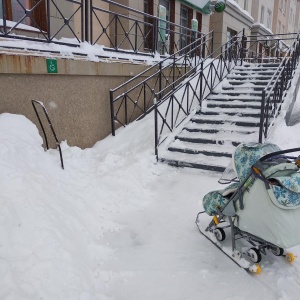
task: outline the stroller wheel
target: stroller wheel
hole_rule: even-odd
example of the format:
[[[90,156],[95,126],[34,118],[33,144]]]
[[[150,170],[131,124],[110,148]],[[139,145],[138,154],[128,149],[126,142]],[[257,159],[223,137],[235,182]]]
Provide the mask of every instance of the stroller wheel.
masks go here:
[[[225,232],[223,228],[217,228],[214,230],[214,234],[216,238],[218,241],[222,241],[225,240],[226,236]]]
[[[287,261],[291,263],[294,262],[296,257],[291,253],[289,251],[286,255],[286,257]]]
[[[279,247],[271,249],[271,252],[276,256],[282,256],[284,253],[284,249]]]
[[[262,257],[260,251],[256,248],[250,248],[247,253],[251,261],[255,263],[259,263],[261,261]]]

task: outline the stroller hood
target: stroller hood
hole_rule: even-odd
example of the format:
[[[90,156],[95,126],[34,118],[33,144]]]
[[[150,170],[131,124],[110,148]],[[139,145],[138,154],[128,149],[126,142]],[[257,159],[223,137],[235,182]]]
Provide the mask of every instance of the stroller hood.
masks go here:
[[[237,176],[241,182],[245,179],[251,170],[251,168],[259,159],[268,154],[281,150],[277,145],[268,143],[267,144],[253,143],[247,144],[240,144],[236,149],[233,155],[233,164]]]

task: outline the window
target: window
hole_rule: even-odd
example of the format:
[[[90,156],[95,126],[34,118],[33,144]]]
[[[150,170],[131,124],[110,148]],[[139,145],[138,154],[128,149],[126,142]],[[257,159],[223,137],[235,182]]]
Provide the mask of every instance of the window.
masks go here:
[[[180,47],[181,49],[185,47],[188,43],[187,38],[188,40],[188,34],[187,29],[184,29],[187,28],[189,24],[188,23],[188,9],[186,6],[182,5],[181,4],[180,21],[180,25],[186,28],[184,28],[181,28],[180,44]]]
[[[160,0],[159,3],[159,5],[161,5],[165,7],[166,9],[166,20],[169,21],[170,21],[170,1],[168,0]]]
[[[236,34],[237,36],[237,31],[234,30],[228,27],[227,30],[227,42],[231,40]]]
[[[273,12],[269,9],[268,8],[267,15],[267,28],[271,28],[272,13]]]
[[[2,7],[2,1],[4,1],[5,7],[6,7],[5,11],[6,19],[13,21],[18,22],[22,19],[21,23],[34,27],[38,28],[44,31],[47,31],[46,5],[44,0],[0,0],[1,6],[0,15],[2,19],[3,14]],[[30,14],[26,17],[26,11],[33,9]]]
[[[278,22],[277,33],[280,34],[281,32],[280,33],[281,28],[281,22],[280,21]]]
[[[201,32],[202,30],[202,14],[200,12],[196,12],[196,18],[198,21],[198,31]]]
[[[153,43],[153,27],[149,24],[153,24],[153,18],[146,16],[144,16],[144,22],[148,24],[144,24],[144,36],[145,34],[144,48],[148,49],[152,49]],[[153,0],[144,0],[144,12],[150,15],[153,15]]]
[[[265,8],[262,4],[261,8],[261,12],[260,23],[264,23],[264,16],[265,12]]]
[[[180,45],[180,47],[181,49],[188,45],[190,42],[191,35],[191,31],[187,29],[186,28],[190,28],[191,28],[191,23],[193,16],[193,9],[185,6],[186,5],[181,5],[180,18],[180,25],[184,27],[186,27],[184,28],[181,28]],[[199,27],[199,22],[198,25]]]

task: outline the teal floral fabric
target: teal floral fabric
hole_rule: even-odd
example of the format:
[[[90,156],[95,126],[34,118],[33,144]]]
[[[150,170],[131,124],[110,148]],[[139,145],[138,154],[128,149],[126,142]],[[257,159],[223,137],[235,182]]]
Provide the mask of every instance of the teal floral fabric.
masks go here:
[[[216,211],[217,206],[220,210],[222,210],[229,200],[230,197],[222,196],[224,195],[229,195],[235,191],[241,183],[234,183],[221,190],[213,191],[205,195],[203,199],[203,206],[206,213],[211,216],[217,214],[217,209]]]
[[[208,215],[212,216],[217,214],[217,212],[216,208],[222,209],[227,203],[229,199],[224,197],[217,191],[212,191],[204,196],[203,201],[203,206],[205,211]]]
[[[288,207],[294,207],[300,205],[300,173],[295,173],[289,176],[275,177],[274,179],[278,181],[280,185],[272,185],[273,192],[278,202],[282,205]]]
[[[236,149],[233,155],[234,163],[237,175],[240,181],[243,181],[251,171],[251,167],[262,157],[270,153],[282,150],[277,145],[273,144],[248,143],[250,144],[240,144]]]
[[[288,207],[295,207],[300,205],[300,195],[297,193],[289,191],[286,189],[279,186],[274,185],[273,187],[272,185],[272,189],[277,201],[282,205]]]

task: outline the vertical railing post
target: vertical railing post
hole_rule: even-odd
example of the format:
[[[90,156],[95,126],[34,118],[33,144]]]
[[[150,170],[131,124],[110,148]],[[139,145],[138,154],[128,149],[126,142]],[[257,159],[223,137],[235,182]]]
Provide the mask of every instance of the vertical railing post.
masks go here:
[[[49,43],[51,40],[51,17],[50,0],[47,0],[47,4],[46,2],[47,8],[47,39]],[[4,3],[5,3],[5,1],[1,1]]]
[[[114,39],[115,44],[113,46],[114,49],[117,50],[118,50],[118,46],[117,48],[118,42],[118,16],[116,15],[114,15],[115,32],[114,35],[115,33],[115,41]]]
[[[203,93],[203,73],[204,65],[203,60],[202,58],[201,65],[201,71],[199,75],[200,85],[200,104],[202,107]]]
[[[264,89],[262,92],[261,110],[260,116],[260,120],[259,137],[259,143],[262,143],[263,130],[264,124],[264,119],[265,103],[265,97],[266,93]]]
[[[88,0],[84,0],[84,21],[85,31],[84,41],[89,42],[89,2]],[[92,4],[93,6],[92,0],[90,1],[90,8],[92,12],[91,6],[92,8]],[[81,8],[83,11],[83,7]],[[83,21],[82,19],[82,23],[83,25]],[[83,3],[81,4],[83,5]]]
[[[124,103],[125,117],[125,125],[129,124],[128,123],[128,112],[127,97],[127,93],[125,93],[124,96]]]
[[[4,34],[6,35],[7,34],[6,19],[7,21],[6,8],[6,1],[1,1],[2,5],[3,19]]]
[[[159,21],[157,17],[154,17],[153,20],[153,26],[152,43],[152,50],[154,56],[157,50],[158,40],[158,21]]]
[[[110,91],[110,100],[111,116],[111,125],[112,135],[115,136],[115,123],[114,108],[113,93],[113,91]]]
[[[206,36],[204,36],[202,42],[201,40],[202,46],[201,52],[202,51],[201,53],[202,59],[202,61],[205,57],[206,43]]]
[[[160,62],[159,65],[159,92],[158,92],[160,96],[159,99],[159,101],[161,97],[162,83],[162,62]]]
[[[146,89],[146,84],[144,81],[143,85],[143,89],[144,101],[143,105],[144,103],[144,113],[147,111],[148,107],[147,102],[147,98],[146,100],[147,96]]]
[[[154,123],[155,127],[155,154],[157,162],[158,160],[158,112],[157,99],[155,94],[154,100],[155,114],[154,112],[155,117],[154,119],[155,125]]]
[[[243,28],[242,38],[241,43],[241,65],[240,63],[241,67],[243,65],[244,55],[244,51],[245,51],[244,49],[245,37],[246,39],[245,34],[245,28]]]
[[[212,32],[211,43],[211,49],[210,53],[212,54],[214,51],[214,31]]]
[[[175,55],[173,55],[173,79],[171,80],[173,80],[172,84],[173,82],[172,87],[174,90],[175,86],[174,84],[175,80]]]
[[[135,41],[134,48],[134,52],[137,52],[138,48],[137,44],[139,43],[137,43],[138,35],[138,29],[137,31],[138,27],[138,23],[136,20],[135,25]]]

